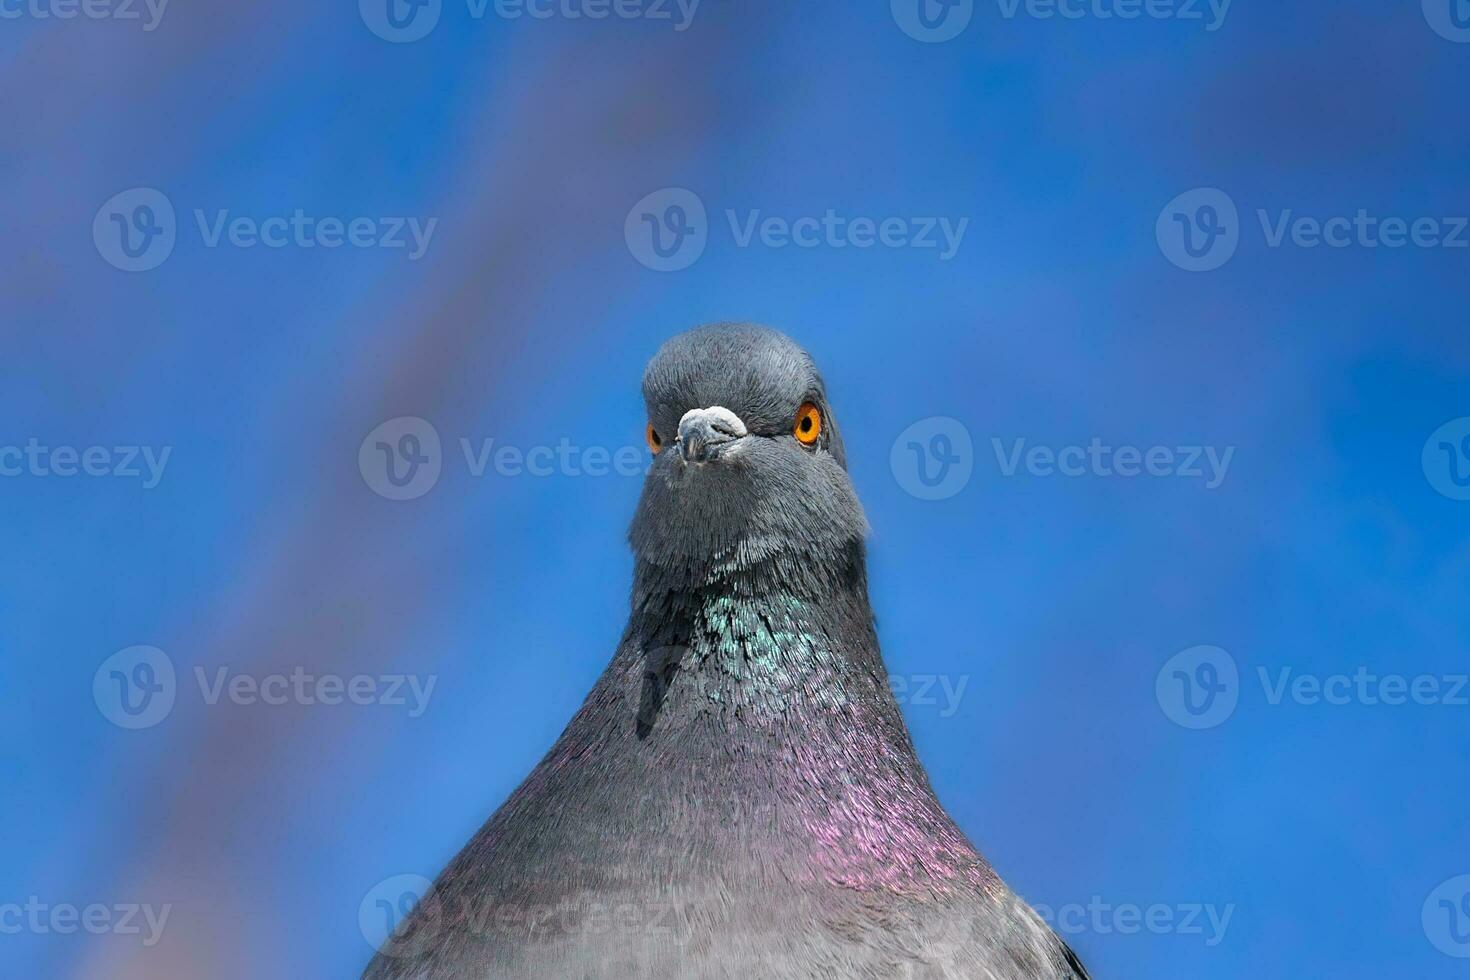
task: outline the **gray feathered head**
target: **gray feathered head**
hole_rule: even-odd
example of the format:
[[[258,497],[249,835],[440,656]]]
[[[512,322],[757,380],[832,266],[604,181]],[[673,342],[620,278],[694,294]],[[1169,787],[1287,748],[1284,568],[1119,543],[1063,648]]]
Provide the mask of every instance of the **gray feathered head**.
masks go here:
[[[632,546],[640,559],[665,568],[747,568],[782,554],[821,557],[843,553],[866,532],[865,518],[846,470],[844,448],[822,378],[810,356],[790,339],[772,329],[746,324],[719,324],[691,330],[666,341],[647,367],[642,386],[648,414],[648,442],[655,455],[630,532]]]

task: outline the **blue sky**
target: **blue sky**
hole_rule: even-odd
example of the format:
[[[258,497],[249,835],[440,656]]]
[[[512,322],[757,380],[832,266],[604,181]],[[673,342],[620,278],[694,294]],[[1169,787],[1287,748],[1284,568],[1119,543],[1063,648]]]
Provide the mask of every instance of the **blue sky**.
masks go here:
[[[1074,19],[1008,1],[919,10],[885,3],[715,4],[591,20],[585,3],[483,9],[445,0],[424,37],[395,42],[372,4],[167,4],[159,16],[60,19],[40,0],[6,23],[0,53],[3,314],[0,318],[0,641],[7,786],[0,892],[0,956],[19,976],[354,975],[370,955],[358,912],[384,879],[434,874],[544,753],[610,656],[625,614],[630,567],[624,539],[639,477],[586,472],[642,440],[641,366],[668,334],[707,320],[757,319],[795,335],[823,366],[869,520],[872,591],[889,670],[907,685],[905,712],[943,802],[1016,890],[1051,913],[1097,977],[1462,976],[1467,951],[1466,707],[1450,694],[1467,667],[1470,504],[1459,489],[1470,405],[1464,109],[1470,53],[1448,3],[1159,5],[1125,20],[1126,0],[1066,4]],[[432,487],[399,501],[359,455],[370,432],[423,434],[419,418],[440,438]],[[926,500],[901,464],[912,427],[957,436],[967,479]],[[137,729],[107,693],[144,660],[174,669],[170,709]],[[293,675],[372,681],[363,704],[260,694]],[[545,477],[471,465],[488,440],[523,454],[566,447]],[[421,705],[385,703],[396,675],[434,683]],[[155,938],[120,927],[124,908],[169,912]],[[51,918],[96,906],[97,935]],[[1396,705],[1392,678],[1434,680]],[[673,251],[660,272],[645,213]],[[1184,229],[1209,269],[1189,272]]]

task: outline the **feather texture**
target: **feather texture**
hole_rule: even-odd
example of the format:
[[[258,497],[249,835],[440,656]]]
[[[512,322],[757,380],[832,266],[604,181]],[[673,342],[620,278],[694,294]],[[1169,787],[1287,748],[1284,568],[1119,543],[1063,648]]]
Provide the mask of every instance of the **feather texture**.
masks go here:
[[[669,441],[651,469],[630,536],[637,561],[629,623],[608,668],[548,755],[438,878],[433,890],[366,971],[367,980],[500,980],[504,978],[973,978],[977,980],[1086,980],[1076,956],[999,879],[940,806],[915,753],[883,666],[867,594],[863,515],[846,474],[841,443],[821,379],[808,356],[785,337],[761,328],[724,325],[680,335],[658,353],[644,379],[651,424],[664,431],[690,409],[719,405],[739,415],[749,432],[717,463],[690,464]],[[790,419],[809,400],[824,416],[822,439],[810,449],[791,437]]]

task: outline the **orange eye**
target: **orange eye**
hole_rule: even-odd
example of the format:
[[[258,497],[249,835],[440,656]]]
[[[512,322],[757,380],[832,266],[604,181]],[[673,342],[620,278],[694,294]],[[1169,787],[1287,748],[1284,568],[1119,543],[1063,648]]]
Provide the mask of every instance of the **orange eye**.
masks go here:
[[[662,441],[659,435],[651,423],[646,426],[645,438],[650,450],[655,454],[660,453],[662,446]]]
[[[802,405],[798,410],[794,421],[793,434],[803,445],[812,446],[820,436],[822,425],[821,413],[814,404],[809,402]]]

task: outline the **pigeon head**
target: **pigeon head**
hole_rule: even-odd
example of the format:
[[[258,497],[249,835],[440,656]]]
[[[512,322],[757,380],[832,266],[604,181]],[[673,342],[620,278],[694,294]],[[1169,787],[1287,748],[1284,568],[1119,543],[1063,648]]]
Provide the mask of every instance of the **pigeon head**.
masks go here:
[[[720,324],[691,330],[666,341],[647,367],[642,385],[647,411],[647,441],[654,456],[629,536],[638,559],[666,568],[741,570],[782,555],[815,559],[842,554],[865,534],[866,521],[845,467],[844,448],[825,386],[811,357],[790,339],[773,330],[752,325]]]

